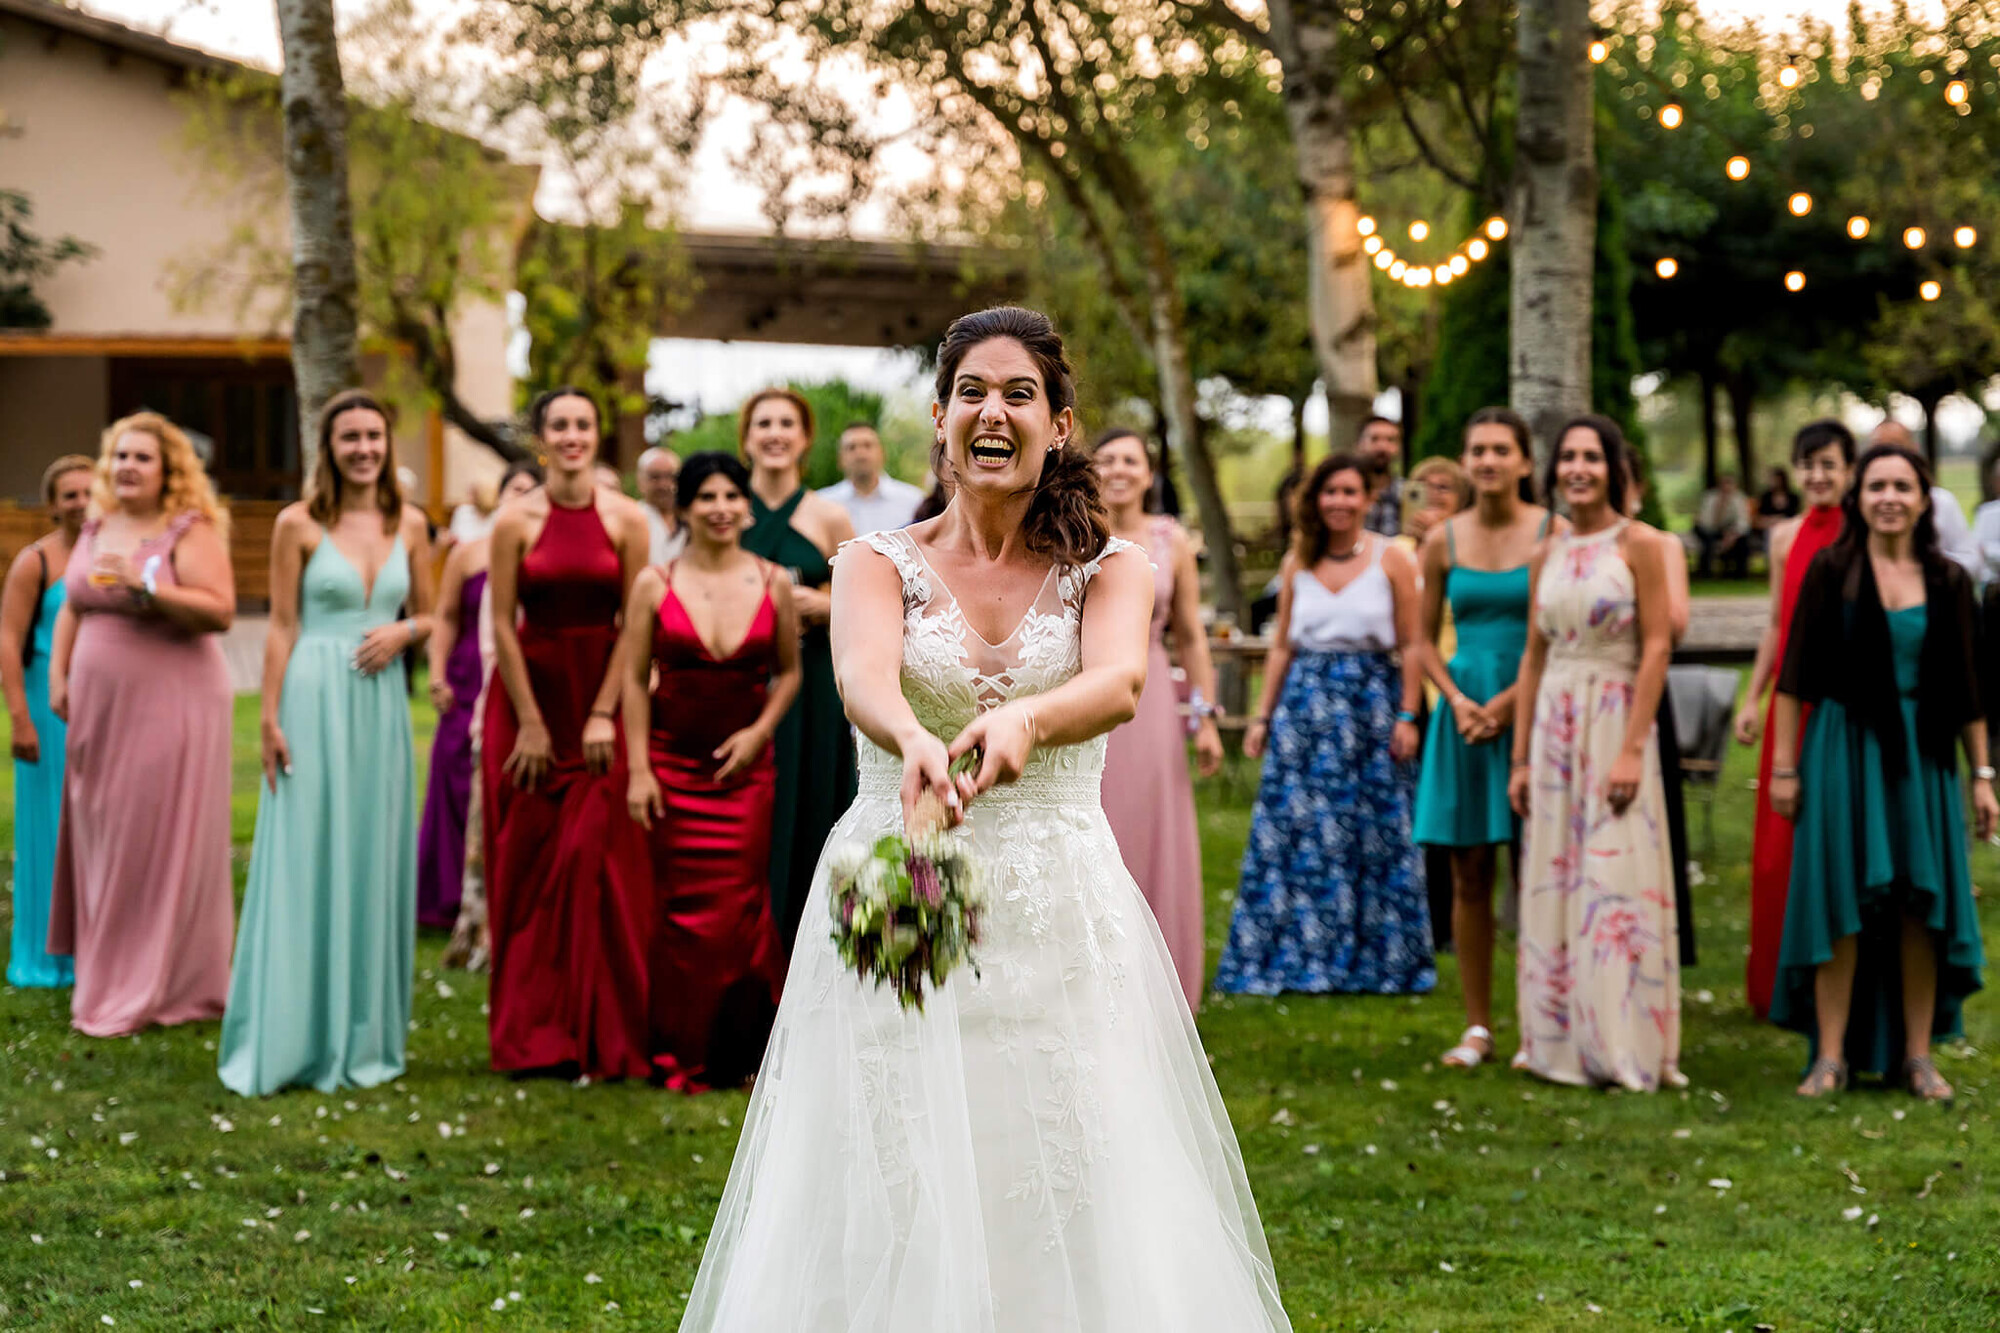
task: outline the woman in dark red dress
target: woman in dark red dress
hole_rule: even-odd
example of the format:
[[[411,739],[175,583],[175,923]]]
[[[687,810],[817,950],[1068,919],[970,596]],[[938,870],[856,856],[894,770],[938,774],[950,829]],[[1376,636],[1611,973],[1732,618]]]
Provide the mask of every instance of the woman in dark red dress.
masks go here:
[[[756,1071],[775,1014],[784,957],[769,904],[775,730],[801,688],[798,633],[789,580],[773,577],[776,567],[742,550],[739,539],[751,520],[748,471],[730,455],[704,452],[684,462],[676,496],[689,544],[681,559],[639,575],[627,607],[620,660],[625,663],[624,714],[627,752],[649,754],[649,765],[634,764],[628,786],[629,813],[651,833],[655,923],[651,951],[651,1049],[656,1072],[670,1087],[689,1092],[740,1084]]]
[[[614,720],[621,681],[615,652],[625,595],[648,557],[649,532],[636,503],[595,484],[600,416],[588,395],[565,387],[537,398],[530,420],[547,462],[547,483],[505,508],[493,531],[489,575],[498,683],[485,708],[481,777],[492,962],[489,1027],[493,1068],[622,1078],[646,1075],[646,948],[651,928],[651,884],[644,838],[622,807],[627,765]]]

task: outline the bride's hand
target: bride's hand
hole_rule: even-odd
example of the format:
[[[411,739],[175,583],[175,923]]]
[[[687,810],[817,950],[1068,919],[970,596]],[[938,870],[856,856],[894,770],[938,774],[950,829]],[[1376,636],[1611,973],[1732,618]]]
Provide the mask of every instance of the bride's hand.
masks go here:
[[[963,804],[949,774],[950,759],[942,742],[927,732],[922,732],[903,743],[904,771],[901,796],[906,831],[914,825],[918,800],[928,792],[944,805],[949,825],[955,825],[963,819]]]
[[[953,741],[948,754],[949,760],[955,762],[963,755],[977,751],[979,759],[976,771],[958,778],[959,791],[967,801],[1001,783],[1011,783],[1021,776],[1035,741],[1034,718],[1028,706],[1016,703],[996,708],[975,718]]]

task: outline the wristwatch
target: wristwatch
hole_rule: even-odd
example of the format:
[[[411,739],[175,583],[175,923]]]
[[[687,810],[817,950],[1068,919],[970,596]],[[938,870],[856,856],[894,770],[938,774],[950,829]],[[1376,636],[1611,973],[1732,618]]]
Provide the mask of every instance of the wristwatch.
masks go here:
[[[1990,765],[1983,765],[1974,768],[1973,775],[1975,781],[1993,781],[1996,776],[1996,769]]]

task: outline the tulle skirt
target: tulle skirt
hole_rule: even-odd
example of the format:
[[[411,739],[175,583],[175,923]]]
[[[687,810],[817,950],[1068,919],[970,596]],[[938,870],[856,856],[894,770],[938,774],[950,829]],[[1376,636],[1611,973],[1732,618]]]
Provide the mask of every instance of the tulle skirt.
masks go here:
[[[739,1333],[1198,1333],[1290,1330],[1237,1146],[1158,928],[1121,860],[1099,804],[1096,773],[1049,771],[981,797],[961,831],[988,874],[989,913],[977,967],[952,975],[919,1013],[902,1011],[890,991],[865,988],[841,966],[829,937],[825,855],[814,877],[778,1017],[682,1330]],[[835,828],[829,846],[867,841],[900,827],[900,767],[864,763],[860,797]]]

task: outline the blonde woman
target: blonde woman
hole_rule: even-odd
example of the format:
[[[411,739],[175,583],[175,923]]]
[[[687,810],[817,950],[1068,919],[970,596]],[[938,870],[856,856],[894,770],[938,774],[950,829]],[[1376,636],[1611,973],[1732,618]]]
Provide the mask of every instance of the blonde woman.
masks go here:
[[[68,723],[67,765],[50,926],[50,949],[74,956],[73,1026],[86,1034],[105,1037],[221,1015],[227,993],[233,928],[230,859],[231,684],[218,638],[234,620],[235,588],[225,534],[227,518],[185,433],[157,413],[140,413],[115,422],[103,435],[93,518],[84,525],[66,572],[67,599],[58,617],[51,658],[50,708]]]

